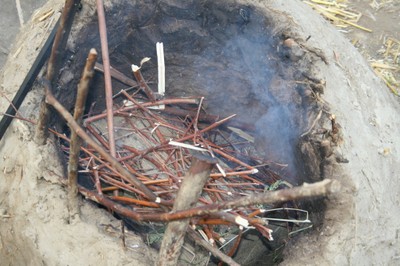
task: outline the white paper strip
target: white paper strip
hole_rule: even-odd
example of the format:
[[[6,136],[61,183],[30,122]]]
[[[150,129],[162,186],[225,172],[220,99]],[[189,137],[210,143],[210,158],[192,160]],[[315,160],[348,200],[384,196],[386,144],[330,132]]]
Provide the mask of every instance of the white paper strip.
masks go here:
[[[184,148],[200,151],[206,152],[209,150],[192,145],[184,143],[182,143],[170,140],[168,144],[174,146],[182,147]]]
[[[161,42],[157,42],[156,47],[157,54],[158,68],[158,93],[163,96],[165,95],[165,69],[164,54],[163,43]]]

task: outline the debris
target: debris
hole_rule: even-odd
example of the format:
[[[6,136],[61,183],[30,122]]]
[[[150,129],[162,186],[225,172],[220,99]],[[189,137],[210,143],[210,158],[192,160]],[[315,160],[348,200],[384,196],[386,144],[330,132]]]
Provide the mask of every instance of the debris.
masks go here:
[[[358,24],[358,22],[362,15],[362,13],[351,10],[348,6],[341,1],[331,0],[319,1],[321,0],[312,0],[308,1],[302,1],[309,5],[319,13],[323,16],[329,20],[336,26],[340,28],[347,28],[349,25],[367,32],[372,32],[372,30],[362,26]]]

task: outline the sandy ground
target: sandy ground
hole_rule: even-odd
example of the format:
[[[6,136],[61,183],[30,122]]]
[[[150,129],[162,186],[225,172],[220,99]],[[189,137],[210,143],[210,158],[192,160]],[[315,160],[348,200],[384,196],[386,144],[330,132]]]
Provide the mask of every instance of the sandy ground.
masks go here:
[[[18,33],[20,28],[28,22],[33,12],[40,7],[47,1],[43,0],[27,0],[21,1],[17,0],[3,0],[1,4],[0,15],[0,23],[1,27],[0,32],[0,68],[3,66],[12,48],[15,38]]]
[[[321,229],[305,236],[289,247],[284,265],[398,265],[400,260],[400,211],[398,207],[400,202],[399,156],[400,138],[399,107],[398,102],[374,74],[365,60],[343,35],[299,1],[282,1],[270,2],[254,1],[255,5],[287,15],[293,22],[292,34],[303,40],[312,35],[307,44],[322,50],[328,59],[328,65],[321,61],[315,65],[314,71],[327,82],[324,98],[342,126],[344,141],[339,150],[350,162],[331,169],[330,175],[343,183],[343,192],[329,199],[325,225]],[[0,187],[0,252],[4,265],[125,265],[150,265],[156,255],[145,247],[141,240],[133,236],[131,244],[127,249],[123,249],[119,239],[117,221],[104,212],[83,201],[81,220],[71,224],[67,223],[65,192],[58,183],[63,171],[56,162],[48,164],[57,157],[57,152],[51,144],[40,148],[32,142],[33,126],[27,122],[15,121],[0,144],[0,167],[2,180]],[[8,60],[0,78],[3,92],[12,97],[29,68],[48,29],[45,23],[35,25],[35,33],[29,27],[24,29],[14,47],[14,51],[22,47],[17,57]],[[35,119],[40,98],[40,91],[32,91],[21,109],[21,114],[29,119]],[[47,6],[60,7],[60,1],[52,1]],[[1,98],[0,105],[4,110],[8,104]],[[334,52],[339,55],[339,60],[334,56]]]

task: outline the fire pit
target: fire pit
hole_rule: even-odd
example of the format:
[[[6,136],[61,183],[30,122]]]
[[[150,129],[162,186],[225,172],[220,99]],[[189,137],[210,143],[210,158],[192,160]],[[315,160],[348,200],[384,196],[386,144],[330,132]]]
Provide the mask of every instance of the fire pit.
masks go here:
[[[253,4],[214,2],[143,1],[139,3],[118,1],[106,6],[106,15],[113,90],[114,136],[116,144],[116,164],[91,144],[83,145],[80,157],[80,192],[86,197],[116,212],[128,227],[143,236],[147,243],[159,249],[165,222],[173,223],[177,217],[190,219],[190,227],[196,233],[185,247],[181,259],[198,263],[207,261],[208,253],[193,248],[207,240],[215,248],[244,264],[254,264],[260,261],[279,261],[281,256],[276,256],[290,239],[313,227],[319,228],[323,221],[325,205],[322,200],[299,201],[291,194],[273,203],[245,204],[239,199],[255,195],[260,198],[265,194],[281,196],[296,186],[321,180],[332,175],[332,164],[348,162],[334,148],[342,143],[341,128],[322,96],[325,89],[325,77],[314,73],[316,64],[328,66],[327,56],[307,42],[312,36],[298,36],[289,29],[294,23],[286,16]],[[91,138],[104,150],[111,153],[108,123],[105,118],[106,101],[98,24],[94,6],[85,3],[77,15],[67,49],[63,55],[63,64],[56,80],[51,89],[57,99],[70,111],[74,108],[77,88],[89,49],[95,48],[99,54],[89,94],[83,126]],[[215,165],[199,199],[189,207],[175,209],[178,190],[190,176],[199,174],[189,166],[197,165],[194,158]],[[51,124],[64,155],[70,155],[69,140],[71,131],[58,115],[53,115]],[[164,44],[165,78],[165,96],[157,90],[160,73],[156,52],[157,42]],[[132,72],[132,64],[140,66],[140,76]],[[212,263],[218,263],[215,253]],[[214,207],[222,212],[210,211]],[[203,153],[198,158],[196,152]]]
[[[191,151],[196,150],[217,158],[215,171],[211,173],[212,180],[205,184],[199,204],[204,206],[221,203],[243,196],[286,188],[322,179],[318,160],[331,154],[331,141],[338,136],[336,120],[331,116],[332,125],[327,129],[317,127],[322,115],[327,117],[329,113],[320,97],[324,88],[324,82],[315,77],[309,70],[314,60],[326,60],[323,53],[299,43],[267,15],[251,5],[210,1],[177,3],[173,1],[132,3],[128,1],[120,1],[107,8],[106,16],[113,81],[114,123],[117,159],[133,174],[150,187],[157,197],[156,202],[147,201],[149,196],[128,184],[129,180],[117,173],[90,149],[84,147],[80,161],[82,193],[92,198],[93,188],[107,200],[127,204],[148,220],[146,213],[160,207],[158,203],[172,204],[177,190],[190,164]],[[287,204],[254,205],[248,209],[239,208],[224,215],[204,216],[202,220],[192,220],[191,224],[201,231],[207,241],[217,241],[219,248],[247,265],[271,255],[265,251],[280,249],[290,236],[319,224],[323,206],[322,202],[306,205],[291,201]],[[53,92],[67,109],[72,109],[75,103],[75,93],[88,51],[93,48],[101,51],[97,17],[76,22],[62,69]],[[98,63],[86,106],[87,112],[84,127],[96,141],[109,151],[104,88],[103,65]],[[255,240],[263,247],[252,257],[246,257],[246,239],[242,241],[242,249],[237,251],[238,243],[248,236],[235,233],[230,224],[240,217],[246,217],[256,231]],[[161,41],[165,49],[165,95],[155,95],[156,79],[160,74],[155,45]],[[153,238],[163,230],[153,225],[144,229],[145,239]],[[137,216],[133,215],[124,218],[137,230]],[[69,139],[61,136],[63,150],[69,155]],[[65,128],[57,117],[52,124],[58,129]],[[307,208],[318,215],[308,216],[308,211],[298,208]],[[132,74],[131,65],[140,63],[136,68]],[[158,246],[157,241],[149,240],[150,245]],[[100,203],[109,207],[104,200],[97,198]],[[263,223],[256,222],[266,216]],[[275,240],[271,233],[277,231]]]

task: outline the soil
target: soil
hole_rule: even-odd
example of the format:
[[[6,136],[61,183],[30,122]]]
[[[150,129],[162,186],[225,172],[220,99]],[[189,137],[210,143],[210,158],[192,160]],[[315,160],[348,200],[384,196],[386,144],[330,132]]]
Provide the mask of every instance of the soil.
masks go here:
[[[396,177],[399,170],[400,125],[398,117],[399,107],[397,101],[374,74],[358,51],[334,28],[299,1],[274,1],[270,4],[263,1],[244,1],[248,4],[254,4],[259,12],[270,12],[276,23],[284,21],[286,36],[291,37],[309,53],[314,54],[312,72],[318,78],[327,82],[322,102],[329,106],[329,113],[335,114],[342,130],[342,138],[334,154],[323,159],[320,164],[322,171],[316,177],[334,178],[342,182],[342,192],[326,199],[327,208],[323,225],[288,244],[283,264],[332,265],[370,264],[397,265],[400,259],[400,226],[399,194],[400,180]],[[4,265],[130,265],[151,265],[156,255],[154,251],[146,246],[139,237],[132,235],[128,247],[124,249],[119,239],[119,222],[104,211],[85,201],[81,201],[81,218],[76,221],[68,221],[66,193],[61,183],[64,174],[57,150],[52,142],[44,146],[37,146],[33,141],[33,125],[20,120],[15,120],[0,144],[2,180],[0,187],[0,252]],[[9,59],[2,71],[1,81],[3,93],[11,98],[18,88],[36,55],[39,48],[48,32],[46,23],[35,23],[33,31],[30,24],[20,33],[16,47],[21,49],[17,57]],[[28,119],[35,120],[42,93],[37,87],[28,96],[20,110],[22,116]],[[46,5],[60,8],[63,1],[51,1]],[[323,118],[317,126],[326,127],[330,122]],[[3,110],[8,104],[3,97],[0,102]],[[339,63],[334,55],[334,51],[340,54]],[[345,165],[336,163],[349,160]]]

